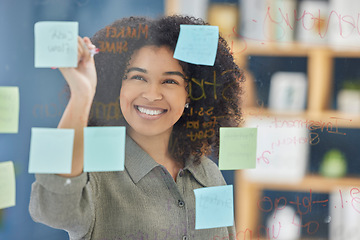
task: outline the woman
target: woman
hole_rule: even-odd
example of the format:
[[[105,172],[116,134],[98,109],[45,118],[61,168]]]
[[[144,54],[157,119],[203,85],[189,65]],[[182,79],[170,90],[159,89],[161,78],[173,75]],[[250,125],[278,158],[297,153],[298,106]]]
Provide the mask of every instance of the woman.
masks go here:
[[[218,150],[219,126],[237,126],[240,121],[240,110],[238,106],[238,98],[240,91],[241,72],[233,60],[225,41],[220,37],[214,66],[202,66],[187,63],[174,59],[173,55],[180,29],[180,24],[206,24],[200,20],[187,17],[174,16],[153,20],[132,17],[117,21],[96,33],[92,40],[79,38],[79,63],[77,68],[60,69],[70,88],[71,96],[58,127],[75,129],[75,137],[72,170],[71,174],[56,175],[36,174],[36,181],[33,185],[30,204],[30,213],[34,220],[55,228],[64,229],[69,233],[70,239],[99,239],[103,240],[136,239],[235,239],[234,227],[229,227],[195,230],[195,199],[193,190],[198,188],[225,185],[223,177],[215,164],[205,156]],[[125,172],[101,172],[83,173],[83,128],[87,126],[127,125],[125,160]],[[96,113],[96,103],[108,104],[115,101],[119,102],[122,117],[105,118],[95,113],[89,121],[91,106]],[[92,43],[100,48],[100,53],[93,58],[88,51],[96,47]]]

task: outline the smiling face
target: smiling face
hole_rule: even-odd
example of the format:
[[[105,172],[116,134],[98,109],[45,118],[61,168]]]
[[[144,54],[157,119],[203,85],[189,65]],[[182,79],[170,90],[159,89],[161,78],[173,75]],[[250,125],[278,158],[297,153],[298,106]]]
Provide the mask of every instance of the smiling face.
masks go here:
[[[134,53],[129,63],[126,74],[126,79],[123,80],[120,95],[120,106],[124,117],[130,127],[127,131],[132,138],[134,135],[149,137],[163,135],[169,137],[171,133],[173,125],[176,123],[183,113],[188,94],[186,90],[187,83],[185,80],[185,75],[178,61],[173,58],[173,52],[166,47],[145,46]]]

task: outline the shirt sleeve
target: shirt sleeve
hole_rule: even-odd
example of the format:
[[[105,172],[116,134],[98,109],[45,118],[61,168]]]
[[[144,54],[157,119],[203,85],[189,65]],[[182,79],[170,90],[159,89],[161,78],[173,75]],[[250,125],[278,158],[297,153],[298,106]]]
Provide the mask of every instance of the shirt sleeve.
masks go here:
[[[227,239],[232,240],[236,240],[236,238],[237,240],[236,233],[235,225],[233,226],[228,227],[229,238]]]
[[[92,196],[92,191],[87,173],[84,173],[79,176],[72,178],[66,178],[50,174],[36,174],[36,181],[32,184],[31,199],[30,197],[29,211],[32,218],[35,222],[39,222],[54,228],[66,230],[68,233],[71,239],[86,239],[86,236],[90,234],[90,230],[94,222],[95,217]]]

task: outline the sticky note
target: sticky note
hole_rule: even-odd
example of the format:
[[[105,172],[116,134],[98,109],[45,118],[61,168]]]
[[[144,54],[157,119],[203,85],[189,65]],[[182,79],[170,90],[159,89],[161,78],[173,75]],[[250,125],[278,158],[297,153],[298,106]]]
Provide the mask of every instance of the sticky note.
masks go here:
[[[19,117],[19,88],[17,87],[0,87],[0,133],[18,133]]]
[[[41,128],[32,128],[31,131],[30,154],[29,159],[29,173],[45,173],[62,174],[71,173],[72,159],[73,148],[74,138],[74,129]]]
[[[219,30],[218,26],[189,25],[180,25],[180,31],[178,39],[174,53],[174,58],[182,61],[194,64],[203,65],[213,66],[215,61],[218,44],[219,34]]]
[[[78,39],[77,41],[78,33],[78,22],[52,21],[44,21],[35,23],[34,29],[35,43],[35,67],[38,68],[61,67],[77,67],[77,49]]]
[[[8,161],[4,162],[0,162],[0,209],[15,206],[16,196],[15,174],[13,162],[11,161]]]
[[[84,172],[116,171],[124,171],[125,145],[126,127],[85,127],[84,130]]]
[[[256,167],[256,158],[257,136],[257,128],[247,128],[225,127],[221,127],[220,130],[219,168],[222,170],[228,170],[247,169]]]
[[[233,185],[228,185],[224,186],[220,186],[194,189],[195,197],[195,229],[204,229],[222,227],[233,226],[234,222],[234,212],[233,189]]]

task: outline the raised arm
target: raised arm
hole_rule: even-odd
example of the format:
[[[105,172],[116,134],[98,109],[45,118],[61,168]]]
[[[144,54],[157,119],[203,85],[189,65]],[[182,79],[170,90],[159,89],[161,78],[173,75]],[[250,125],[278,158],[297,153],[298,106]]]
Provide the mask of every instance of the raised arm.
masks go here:
[[[88,119],[96,88],[97,80],[96,72],[94,60],[89,51],[90,49],[94,49],[95,47],[87,37],[84,38],[78,37],[78,68],[61,68],[60,71],[69,85],[71,94],[70,99],[57,128],[70,128],[75,130],[75,134],[73,151],[72,172],[69,174],[59,174],[60,176],[67,177],[75,177],[79,175],[83,172],[83,128],[87,126]]]
[[[75,129],[75,136],[73,156],[72,170],[71,174],[62,174],[58,176],[53,174],[36,174],[36,181],[33,183],[29,207],[30,214],[34,221],[43,223],[54,228],[63,229],[69,233],[71,239],[89,239],[88,235],[91,234],[91,226],[93,225],[95,217],[92,196],[92,190],[87,174],[81,174],[83,171],[83,129],[87,124],[88,118],[96,87],[97,79],[94,60],[89,51],[89,49],[95,48],[88,37],[82,38],[78,37],[78,68],[64,68],[60,70],[69,85],[71,93],[70,99],[58,126],[58,128],[70,128]]]

